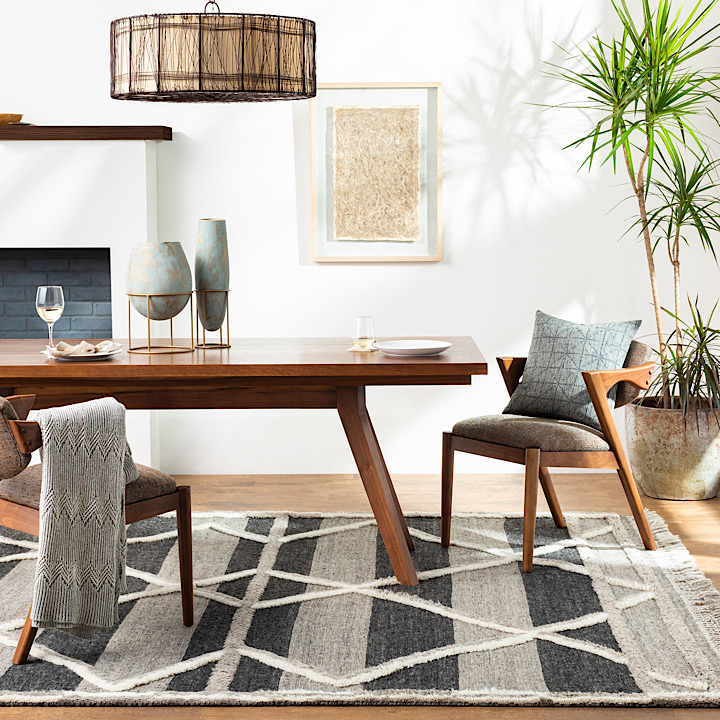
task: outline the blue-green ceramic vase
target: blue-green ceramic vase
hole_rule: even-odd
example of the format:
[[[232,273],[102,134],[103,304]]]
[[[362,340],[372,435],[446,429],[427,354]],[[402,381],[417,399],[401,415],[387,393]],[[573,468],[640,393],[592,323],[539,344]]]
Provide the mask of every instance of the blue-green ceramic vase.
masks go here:
[[[190,267],[180,242],[138,243],[132,248],[127,274],[127,293],[150,294],[192,293],[192,277]],[[179,314],[191,299],[189,295],[154,297],[149,298],[150,320],[164,320],[172,318]],[[132,304],[139,313],[148,317],[148,300],[144,297],[130,297]]]
[[[195,258],[195,286],[198,291],[229,290],[229,266],[226,221],[222,219],[200,219],[198,225],[197,242]],[[226,315],[227,307],[227,296],[225,292],[207,292],[198,294],[197,303],[200,320],[207,331],[216,331],[221,327]]]

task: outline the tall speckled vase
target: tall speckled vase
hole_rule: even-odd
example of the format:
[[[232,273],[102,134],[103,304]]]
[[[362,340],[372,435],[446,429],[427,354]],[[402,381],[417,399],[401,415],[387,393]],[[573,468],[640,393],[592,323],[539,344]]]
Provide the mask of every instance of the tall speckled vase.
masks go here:
[[[197,242],[195,258],[195,286],[197,291],[229,290],[229,264],[226,225],[225,219],[200,219],[198,225]],[[197,304],[200,320],[207,331],[217,331],[224,321],[227,309],[227,294],[223,292],[210,292],[198,295]]]
[[[177,242],[138,243],[132,248],[127,274],[127,292],[139,294],[192,293],[192,279],[190,267],[181,244]],[[174,296],[152,297],[149,300],[150,320],[164,320],[172,318],[179,314],[189,302],[190,294]],[[148,312],[148,300],[144,297],[130,297],[131,303],[139,313],[147,318]]]

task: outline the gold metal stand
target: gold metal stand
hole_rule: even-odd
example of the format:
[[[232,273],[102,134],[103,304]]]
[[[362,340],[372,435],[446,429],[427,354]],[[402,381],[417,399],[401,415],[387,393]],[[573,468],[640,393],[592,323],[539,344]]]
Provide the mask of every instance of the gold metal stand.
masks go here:
[[[195,348],[193,342],[194,335],[193,293],[192,291],[177,293],[152,293],[148,294],[138,293],[125,293],[128,297],[128,353],[147,354],[167,354],[193,352]],[[173,318],[169,318],[170,326],[170,345],[152,345],[151,337],[150,298],[181,296],[189,296],[190,312],[190,345],[179,345],[175,343],[173,333]],[[133,347],[131,335],[131,297],[141,297],[146,299],[147,339],[147,344]]]
[[[195,347],[199,349],[226,349],[231,347],[230,342],[229,307],[229,290],[194,290],[198,296],[196,306],[196,338]],[[203,317],[206,317],[205,310],[205,298],[207,293],[225,293],[226,299],[226,311],[225,324],[226,330],[225,341],[223,341],[223,329],[221,324],[219,331],[219,342],[206,342],[206,330],[200,319],[200,306],[202,301]],[[202,325],[202,341],[201,343],[199,334],[201,325]]]

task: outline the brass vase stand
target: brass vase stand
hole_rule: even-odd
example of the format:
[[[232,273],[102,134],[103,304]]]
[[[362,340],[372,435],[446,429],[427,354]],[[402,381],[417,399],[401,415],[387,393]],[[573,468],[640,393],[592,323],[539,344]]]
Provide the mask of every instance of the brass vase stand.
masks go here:
[[[191,291],[178,293],[125,293],[128,297],[128,353],[144,354],[149,355],[193,352],[195,348],[193,343],[194,333],[193,293]],[[170,343],[166,345],[153,345],[151,340],[150,298],[174,297],[181,296],[189,296],[190,312],[190,345],[180,345],[175,342],[173,331],[173,318],[169,318],[170,328]],[[133,297],[145,298],[146,302],[147,336],[147,344],[133,347],[131,335],[131,310]],[[163,322],[159,321],[152,320],[152,322]]]
[[[231,347],[230,342],[229,307],[229,289],[227,290],[194,290],[197,295],[196,310],[196,336],[195,347],[199,349],[226,349]],[[225,341],[223,338],[223,329],[222,324],[219,329],[219,342],[208,342],[206,339],[206,331],[204,325],[201,320],[200,309],[202,302],[202,317],[206,317],[205,308],[205,301],[207,293],[224,293],[226,301],[225,330]],[[200,342],[200,328],[202,324],[202,342]]]

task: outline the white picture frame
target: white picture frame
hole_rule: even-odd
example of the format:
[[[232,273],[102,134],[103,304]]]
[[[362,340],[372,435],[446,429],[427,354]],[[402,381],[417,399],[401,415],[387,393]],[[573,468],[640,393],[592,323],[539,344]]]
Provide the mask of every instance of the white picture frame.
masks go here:
[[[320,263],[376,262],[439,262],[442,258],[442,129],[441,121],[442,87],[440,82],[424,83],[319,83],[312,110],[312,207],[313,261]],[[408,160],[395,158],[396,172],[403,172],[402,167],[397,168],[397,162],[410,162],[407,171],[409,178],[416,172],[415,162],[419,176],[417,198],[417,234],[412,237],[335,238],[334,233],[338,223],[338,208],[342,203],[333,194],[335,188],[343,185],[333,181],[339,129],[333,127],[333,119],[339,117],[338,113],[362,108],[376,110],[403,108],[418,111],[418,153],[416,159],[411,152]],[[368,189],[367,193],[382,196],[382,177],[381,182]],[[372,144],[373,138],[369,137],[358,141]]]

